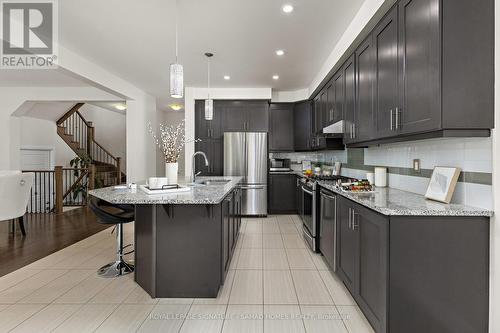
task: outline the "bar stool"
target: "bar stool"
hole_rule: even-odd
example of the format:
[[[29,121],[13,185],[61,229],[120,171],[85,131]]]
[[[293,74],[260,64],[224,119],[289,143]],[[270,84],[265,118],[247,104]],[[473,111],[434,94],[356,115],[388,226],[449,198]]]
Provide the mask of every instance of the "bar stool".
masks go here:
[[[116,261],[108,264],[98,269],[98,275],[104,277],[114,277],[124,275],[134,271],[134,265],[125,261],[123,256],[133,252],[133,250],[123,254],[123,250],[132,245],[130,244],[123,247],[123,224],[131,222],[135,219],[133,205],[114,205],[100,199],[92,198],[89,203],[90,208],[95,214],[99,223],[106,224],[114,224],[115,226],[117,242],[117,256]]]

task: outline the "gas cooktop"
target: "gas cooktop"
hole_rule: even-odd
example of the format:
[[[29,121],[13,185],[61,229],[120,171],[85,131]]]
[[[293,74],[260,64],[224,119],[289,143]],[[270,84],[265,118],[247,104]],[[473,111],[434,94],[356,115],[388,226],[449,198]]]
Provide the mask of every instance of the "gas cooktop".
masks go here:
[[[350,178],[342,176],[338,176],[332,175],[329,176],[325,175],[314,175],[314,174],[309,177],[306,177],[312,180],[321,181],[335,181],[340,179],[343,180],[349,180]]]

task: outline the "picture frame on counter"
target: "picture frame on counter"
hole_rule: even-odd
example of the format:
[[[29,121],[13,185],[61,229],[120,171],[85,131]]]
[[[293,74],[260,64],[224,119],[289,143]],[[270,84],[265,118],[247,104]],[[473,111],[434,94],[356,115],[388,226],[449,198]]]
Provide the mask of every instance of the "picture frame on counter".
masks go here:
[[[441,202],[448,204],[450,203],[457,184],[461,169],[456,167],[452,167],[436,166],[433,170],[432,176],[431,176],[427,190],[425,194],[425,198]]]

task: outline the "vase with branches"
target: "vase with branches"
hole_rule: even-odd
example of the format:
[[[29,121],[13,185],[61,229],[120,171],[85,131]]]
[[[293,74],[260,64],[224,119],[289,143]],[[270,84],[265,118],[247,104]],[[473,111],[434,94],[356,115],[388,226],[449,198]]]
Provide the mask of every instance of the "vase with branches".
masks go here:
[[[159,123],[159,134],[157,134],[150,123],[148,125],[148,129],[153,139],[153,141],[164,155],[165,163],[166,176],[168,179],[169,184],[177,184],[178,180],[177,178],[178,170],[178,162],[186,143],[202,141],[198,139],[190,140],[186,140],[184,128],[184,121],[182,121],[176,125],[164,123]]]

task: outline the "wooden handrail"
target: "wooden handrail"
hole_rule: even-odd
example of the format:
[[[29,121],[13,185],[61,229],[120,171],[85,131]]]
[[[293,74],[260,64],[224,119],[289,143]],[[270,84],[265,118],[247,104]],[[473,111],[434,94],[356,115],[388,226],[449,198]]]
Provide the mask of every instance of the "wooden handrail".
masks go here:
[[[84,176],[88,174],[88,169],[84,169],[86,170],[80,174],[80,175],[70,187],[64,194],[63,196],[63,200],[71,193],[72,193],[75,188],[80,182],[83,178]]]
[[[95,144],[107,154],[114,160],[115,160],[116,163],[117,159],[115,156],[114,156],[108,151],[97,142],[94,139],[93,142]]]
[[[90,123],[90,122],[87,121],[79,111],[74,112],[78,115],[85,124],[86,126],[91,127],[92,127]]]
[[[65,121],[67,119],[73,114],[79,110],[84,104],[85,103],[77,103],[57,121],[57,125],[59,125]]]

